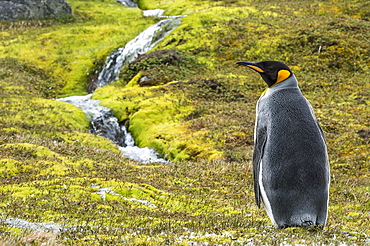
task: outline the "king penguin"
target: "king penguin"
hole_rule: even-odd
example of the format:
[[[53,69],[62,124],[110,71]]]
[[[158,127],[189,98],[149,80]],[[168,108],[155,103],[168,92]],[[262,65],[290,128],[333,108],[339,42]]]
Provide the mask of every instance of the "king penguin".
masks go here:
[[[261,199],[272,222],[276,228],[297,227],[324,227],[327,219],[328,209],[330,174],[326,142],[323,131],[316,119],[311,105],[301,92],[296,78],[289,67],[283,63],[276,61],[264,61],[255,63],[242,61],[238,61],[237,64],[246,66],[259,73],[267,84],[268,88],[258,100],[256,108],[256,118],[254,138],[253,169],[255,200],[259,208]]]

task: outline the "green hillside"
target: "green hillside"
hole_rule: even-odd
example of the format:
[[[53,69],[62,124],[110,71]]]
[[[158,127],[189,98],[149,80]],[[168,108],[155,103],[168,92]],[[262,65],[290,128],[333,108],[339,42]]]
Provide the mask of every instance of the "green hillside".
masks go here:
[[[124,45],[160,18],[142,16],[142,10],[124,7],[114,0],[67,0],[73,10],[73,17],[59,19],[7,22],[0,23],[0,244],[9,245],[306,245],[365,245],[370,243],[370,57],[369,53],[370,27],[370,3],[364,0],[291,1],[207,0],[137,0],[141,9],[165,9],[165,15],[183,15],[182,24],[150,52],[122,68],[119,80],[94,92],[92,98],[101,100],[101,105],[111,108],[116,116],[132,132],[137,146],[154,148],[173,164],[144,164],[123,157],[117,146],[100,136],[89,134],[89,123],[83,112],[72,105],[55,100],[61,97],[87,94],[87,88],[111,51]],[[328,223],[324,230],[293,228],[278,230],[274,229],[264,209],[258,209],[254,201],[251,164],[256,101],[266,87],[259,75],[234,63],[239,60],[252,61],[277,60],[288,64],[298,79],[302,92],[311,103],[316,115],[326,134],[331,170],[331,181]],[[139,82],[142,75],[150,78],[150,82]]]

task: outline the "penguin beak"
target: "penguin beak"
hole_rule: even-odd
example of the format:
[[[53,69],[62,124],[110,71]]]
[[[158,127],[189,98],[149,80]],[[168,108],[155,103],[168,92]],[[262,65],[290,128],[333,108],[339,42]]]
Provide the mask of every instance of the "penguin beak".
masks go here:
[[[255,63],[243,61],[240,61],[236,62],[236,64],[241,65],[247,66],[248,67],[260,73],[264,73],[264,70],[257,66]]]

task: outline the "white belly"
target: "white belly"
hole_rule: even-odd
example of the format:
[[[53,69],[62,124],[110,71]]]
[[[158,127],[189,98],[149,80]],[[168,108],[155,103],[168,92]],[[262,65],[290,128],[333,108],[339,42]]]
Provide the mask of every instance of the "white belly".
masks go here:
[[[276,228],[278,226],[274,218],[271,207],[270,203],[266,194],[262,180],[262,174],[263,166],[262,159],[260,163],[260,164],[258,180],[260,192],[264,206],[267,212],[270,219]]]

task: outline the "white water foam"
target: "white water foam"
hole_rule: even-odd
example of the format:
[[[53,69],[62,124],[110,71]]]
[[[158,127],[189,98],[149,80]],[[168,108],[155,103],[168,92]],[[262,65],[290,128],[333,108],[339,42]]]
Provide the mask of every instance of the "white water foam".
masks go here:
[[[164,10],[162,9],[155,9],[151,10],[143,10],[143,16],[148,17],[162,17],[164,13]]]
[[[140,148],[134,145],[134,140],[130,132],[127,132],[126,128],[124,128],[125,135],[126,137],[125,141],[126,147],[119,147],[120,150],[123,155],[130,158],[131,159],[142,162],[143,163],[163,163],[170,164],[170,162],[164,159],[159,157],[158,153],[154,150],[148,147]]]
[[[143,10],[143,16],[146,17],[151,17],[168,18],[178,18],[185,17],[188,15],[178,15],[172,16],[162,15],[164,14],[164,10],[162,9],[154,9],[152,10]]]
[[[98,115],[106,113],[110,111],[110,109],[99,105],[100,101],[91,98],[92,94],[87,94],[89,95],[81,96],[73,96],[64,98],[56,99],[59,101],[66,102],[71,104],[77,107],[83,111],[86,115],[89,121],[93,120],[94,115]]]

